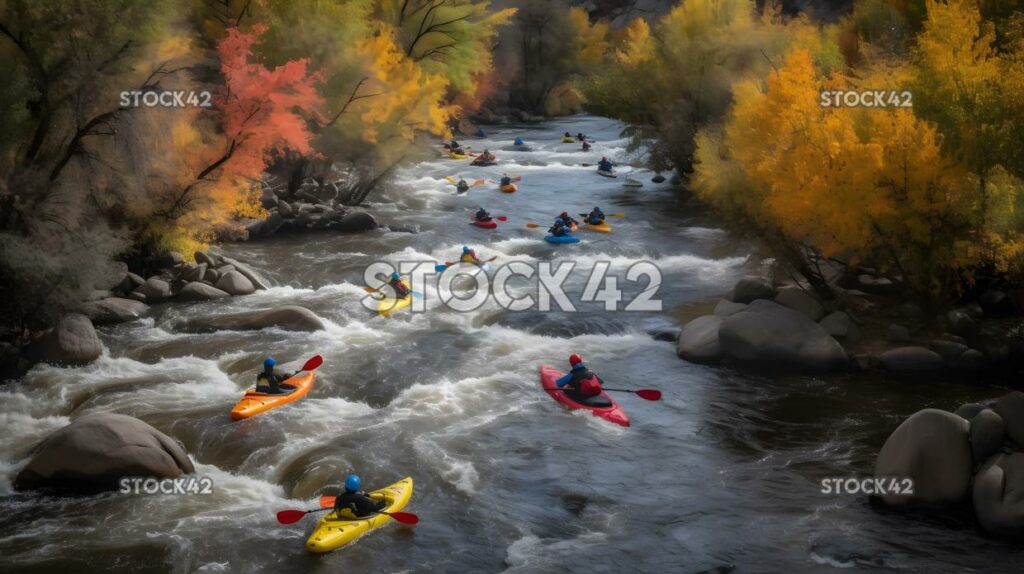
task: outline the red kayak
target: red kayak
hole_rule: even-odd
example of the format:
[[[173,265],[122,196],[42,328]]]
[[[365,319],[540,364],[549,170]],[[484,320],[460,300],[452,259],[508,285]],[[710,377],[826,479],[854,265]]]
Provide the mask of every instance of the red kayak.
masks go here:
[[[497,228],[497,224],[494,220],[488,221],[482,221],[472,220],[472,222],[475,226],[487,229],[493,229]]]
[[[591,406],[578,402],[570,398],[566,392],[559,390],[556,384],[557,379],[561,377],[563,373],[558,370],[543,364],[540,368],[540,376],[542,387],[557,401],[572,409],[579,409],[588,410],[594,415],[616,424],[626,427],[630,426],[630,420],[628,416],[611,397],[602,391],[598,396],[603,398],[608,406],[601,407]]]

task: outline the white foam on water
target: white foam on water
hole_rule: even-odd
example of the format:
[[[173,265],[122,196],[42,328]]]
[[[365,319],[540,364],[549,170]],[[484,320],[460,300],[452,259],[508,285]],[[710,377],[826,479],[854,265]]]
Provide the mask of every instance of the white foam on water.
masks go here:
[[[607,534],[596,532],[587,532],[571,538],[565,539],[541,538],[534,534],[529,533],[516,540],[507,547],[505,562],[509,567],[503,572],[530,572],[537,571],[544,566],[566,563],[567,556],[578,555],[586,555],[586,548],[607,543],[608,538]]]

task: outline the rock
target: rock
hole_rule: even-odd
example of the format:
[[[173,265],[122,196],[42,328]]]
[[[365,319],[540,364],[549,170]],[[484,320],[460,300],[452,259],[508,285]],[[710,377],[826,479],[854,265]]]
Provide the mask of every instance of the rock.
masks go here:
[[[82,312],[96,325],[120,323],[137,319],[146,315],[150,308],[144,303],[131,299],[111,297],[83,305]]]
[[[1004,439],[1005,425],[1003,419],[991,409],[983,409],[970,419],[970,438],[974,463],[981,464],[994,454],[1000,450]]]
[[[97,301],[114,296],[112,292],[108,290],[90,290],[86,296],[85,301]]]
[[[146,423],[131,416],[112,413],[85,414],[47,437],[36,447],[28,465],[16,476],[15,485],[16,489],[30,489],[43,487],[74,490],[115,489],[121,477],[175,478],[194,471],[193,465],[179,443]]]
[[[360,211],[355,211],[344,214],[346,215],[330,227],[342,232],[350,233],[361,232],[377,229],[378,225],[374,217],[368,213]]]
[[[231,265],[240,273],[254,285],[257,290],[266,290],[268,287],[267,282],[263,279],[249,266],[239,261],[229,257],[224,256],[220,257],[227,263]]]
[[[989,459],[975,477],[972,498],[975,515],[980,525],[987,531],[994,534],[1006,534],[1019,536],[1024,527],[1024,453],[1015,452],[1011,454],[999,454]]]
[[[725,317],[730,316],[746,308],[746,304],[732,302],[726,299],[721,299],[716,305],[713,312],[716,316]]]
[[[898,506],[921,504],[955,503],[961,500],[966,496],[973,466],[968,424],[966,420],[952,413],[936,409],[924,409],[907,418],[887,439],[876,460],[874,476],[880,478],[911,479],[915,493],[909,496],[892,494],[880,497],[885,503]]]
[[[156,277],[152,277],[134,291],[145,296],[147,302],[159,302],[169,297],[171,293],[171,285],[166,281]]]
[[[846,313],[842,311],[836,311],[823,318],[819,321],[819,325],[830,335],[838,339],[842,339],[850,341],[855,341],[859,339],[859,329],[850,316]]]
[[[780,290],[774,300],[777,303],[803,313],[809,317],[812,321],[819,321],[825,314],[824,306],[813,297],[798,287],[787,287]]]
[[[171,251],[166,254],[158,258],[155,265],[160,269],[168,269],[180,265],[185,262],[184,258],[178,251]]]
[[[941,339],[937,339],[928,342],[928,348],[935,352],[948,362],[952,362],[958,358],[970,348],[966,344]]]
[[[985,313],[992,315],[1004,315],[1013,311],[1014,306],[1011,300],[1006,293],[995,289],[988,289],[980,296],[978,301]]]
[[[176,295],[176,299],[184,301],[202,301],[215,299],[230,296],[230,294],[220,289],[205,284],[200,282],[193,281],[185,285]]]
[[[646,331],[648,335],[652,337],[654,340],[666,342],[677,342],[679,334],[681,330],[676,327],[671,327],[663,326],[655,328]]]
[[[998,365],[1007,362],[1010,357],[1010,346],[1006,341],[994,338],[984,340],[980,343],[979,348],[990,363]]]
[[[1006,433],[1007,437],[1019,446],[1024,446],[1024,392],[1018,391],[1013,391],[997,400],[992,409],[1002,417],[1006,425]]]
[[[970,339],[976,336],[978,331],[977,325],[973,319],[964,311],[960,310],[951,310],[946,315],[946,321],[950,332],[963,338]]]
[[[209,267],[204,275],[203,280],[208,282],[215,285],[220,276],[216,269],[209,269]]]
[[[128,272],[126,276],[132,286],[130,290],[134,290],[135,288],[145,284],[145,279],[138,275],[134,273]],[[130,291],[127,288],[126,291]]]
[[[246,277],[236,270],[232,270],[223,274],[216,283],[215,287],[231,295],[247,295],[255,292],[255,287]]]
[[[895,343],[906,343],[912,341],[910,330],[908,327],[894,323],[888,326],[886,335],[888,341]]]
[[[959,309],[966,313],[973,320],[977,322],[981,320],[984,316],[984,312],[981,305],[975,302],[971,302],[964,305]]]
[[[128,294],[128,298],[132,299],[139,302],[147,303],[147,297],[143,294],[139,292],[134,291]]]
[[[659,174],[658,174],[653,177],[652,177],[651,181],[658,184],[662,183],[666,181],[666,179],[663,175]]]
[[[201,281],[204,277],[208,268],[206,263],[200,263],[183,274],[183,279],[189,282]]]
[[[759,299],[750,304],[746,309],[724,319],[719,332],[719,340],[726,354],[740,362],[803,371],[821,371],[842,369],[848,366],[847,356],[842,346],[819,325],[801,313],[767,300]]]
[[[684,360],[696,363],[714,363],[719,361],[725,356],[719,341],[719,329],[725,317],[718,315],[707,315],[695,319],[686,324],[679,333],[677,344],[677,355]]]
[[[195,318],[186,321],[180,325],[180,330],[191,332],[204,332],[220,330],[256,330],[273,327],[291,331],[313,331],[326,329],[323,321],[311,311],[303,307],[297,306],[285,306],[272,309],[228,315]]]
[[[977,350],[973,349],[969,349],[951,363],[952,367],[959,371],[972,372],[976,372],[984,370],[988,367],[988,361],[984,354]]]
[[[943,340],[962,344],[966,346],[967,342],[963,337],[949,333],[943,333],[939,335],[939,339]]]
[[[124,291],[123,287],[127,285],[128,266],[124,262],[116,261],[111,264],[112,273],[107,280],[100,285],[109,290],[118,291]]]
[[[32,343],[27,350],[27,355],[34,361],[60,365],[70,365],[74,366],[87,364],[102,356],[102,345],[93,325],[89,318],[79,313],[71,313],[62,317],[55,327],[49,330],[41,337]]]
[[[227,264],[222,264],[215,269],[220,277],[227,273],[232,271],[236,271],[236,269],[233,265]]]
[[[201,251],[197,251],[194,255],[194,258],[197,264],[204,263],[210,268],[216,268],[218,265],[217,261],[212,257],[206,253]]]
[[[965,403],[958,408],[954,413],[968,420],[972,419],[983,410],[987,408],[985,404],[977,402]]]
[[[773,299],[776,294],[775,288],[766,280],[760,277],[751,276],[742,278],[735,286],[732,291],[731,301],[738,303],[748,304],[757,299]]]
[[[882,277],[878,277],[867,274],[862,274],[857,276],[855,282],[850,287],[864,292],[868,294],[883,296],[894,295],[899,292],[899,286],[894,283],[890,279]]]
[[[277,203],[277,210],[280,215],[284,218],[291,218],[295,215],[291,205],[283,200],[279,200]]]
[[[882,367],[887,370],[896,373],[912,375],[933,373],[946,368],[946,362],[936,353],[924,347],[918,346],[906,346],[888,350],[879,355],[879,360]]]

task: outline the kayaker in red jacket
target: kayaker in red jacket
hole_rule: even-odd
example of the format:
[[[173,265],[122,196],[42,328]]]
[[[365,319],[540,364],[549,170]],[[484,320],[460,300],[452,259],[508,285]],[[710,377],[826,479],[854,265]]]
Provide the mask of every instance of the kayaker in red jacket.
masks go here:
[[[274,369],[276,365],[275,359],[269,357],[264,360],[264,370],[257,377],[256,388],[256,392],[266,394],[287,394],[295,390],[294,386],[282,382],[290,378],[295,374],[277,374]]]
[[[600,395],[602,381],[597,375],[585,367],[579,354],[573,353],[569,359],[571,370],[556,381],[557,386],[564,389],[567,395],[575,401],[592,406],[600,406],[595,402],[609,402]]]
[[[480,207],[478,211],[476,212],[475,216],[475,220],[479,222],[487,222],[492,221],[492,217],[484,208]]]
[[[390,278],[389,284],[395,292],[397,299],[403,299],[407,297],[411,294],[411,290],[402,278],[398,272],[393,272]]]
[[[334,510],[347,517],[356,518],[368,517],[385,508],[387,504],[386,500],[376,500],[360,490],[362,481],[358,475],[350,474],[345,481],[345,490],[335,498]]]

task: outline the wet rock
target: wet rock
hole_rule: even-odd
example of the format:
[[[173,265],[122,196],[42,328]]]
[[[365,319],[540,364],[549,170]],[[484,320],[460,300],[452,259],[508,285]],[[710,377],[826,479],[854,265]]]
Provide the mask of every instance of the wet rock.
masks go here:
[[[728,356],[742,363],[755,364],[797,371],[823,371],[843,369],[848,366],[847,356],[842,346],[819,325],[801,313],[767,300],[759,299],[750,304],[746,309],[724,319],[719,331],[719,339],[723,349]]]
[[[216,283],[220,276],[216,269],[208,269],[204,275],[203,280],[210,283],[211,285]]]
[[[953,362],[969,349],[967,345],[957,342],[940,339],[936,339],[928,342],[928,348],[935,352],[948,362]]]
[[[1002,315],[1010,313],[1014,310],[1014,306],[1011,300],[1004,291],[993,289],[988,289],[980,296],[978,301],[985,313],[993,315]]]
[[[662,183],[666,181],[666,178],[662,175],[660,174],[653,176],[651,181],[654,183],[658,184]]]
[[[857,276],[850,288],[859,290],[872,295],[886,296],[898,294],[899,290],[899,286],[889,279],[882,277],[878,277],[867,274],[862,274]]]
[[[163,269],[173,268],[174,267],[180,265],[185,262],[184,257],[179,252],[171,251],[157,259],[156,264],[158,268]]]
[[[720,361],[724,356],[724,352],[719,342],[719,330],[724,319],[721,315],[707,315],[695,319],[686,324],[680,332],[677,344],[677,355],[684,360],[696,363],[714,363]]]
[[[204,278],[208,267],[205,263],[200,263],[192,268],[182,275],[183,280],[191,282],[194,281],[200,281]]]
[[[144,303],[131,299],[111,297],[83,305],[82,312],[96,325],[121,323],[141,318],[148,313],[149,307]]]
[[[785,306],[805,314],[813,321],[818,321],[824,317],[825,313],[824,307],[813,297],[798,287],[787,287],[780,290],[773,301],[779,304]]]
[[[136,301],[144,303],[147,303],[147,299],[145,295],[137,291],[133,291],[127,295],[127,297]]]
[[[908,346],[888,350],[878,356],[883,369],[896,373],[911,375],[934,373],[946,367],[946,362],[936,353],[924,347],[918,346]]]
[[[651,336],[654,340],[666,342],[676,342],[680,333],[680,329],[672,327],[661,327],[647,330],[647,334]]]
[[[232,265],[221,262],[223,263],[215,269],[220,277],[227,273],[232,271],[236,271],[236,268]]]
[[[949,332],[966,339],[971,339],[977,335],[978,329],[977,325],[967,312],[960,310],[951,310],[946,315],[946,320]]]
[[[260,277],[258,273],[249,266],[235,259],[226,256],[222,256],[221,259],[226,263],[231,265],[240,273],[254,285],[257,290],[266,290],[268,287],[266,281]]]
[[[90,363],[102,355],[102,345],[91,321],[87,316],[79,313],[71,313],[62,317],[55,327],[49,330],[41,337],[28,346],[27,353],[28,357],[37,362],[43,362],[58,365],[82,365]]]
[[[773,299],[777,293],[775,289],[765,278],[750,276],[742,279],[734,286],[730,300],[734,302],[748,304],[758,299]]]
[[[48,436],[36,447],[29,463],[16,477],[15,488],[30,489],[43,487],[70,490],[115,489],[121,477],[141,477],[174,478],[194,471],[194,466],[179,443],[141,420],[123,414],[99,413],[84,415]]]
[[[726,299],[721,299],[716,305],[713,312],[716,316],[725,317],[730,316],[746,308],[746,304],[732,302]]]
[[[279,200],[277,203],[277,212],[284,218],[291,218],[295,216],[294,211],[291,205],[283,200]]]
[[[233,269],[223,273],[214,286],[220,290],[232,295],[247,295],[255,292],[255,286],[242,274],[238,271]]]
[[[827,333],[835,338],[850,341],[856,341],[859,337],[859,330],[856,324],[848,314],[842,311],[836,311],[821,319],[819,324]]]
[[[973,459],[976,464],[980,464],[994,454],[999,451],[1003,443],[1005,430],[1005,424],[1002,418],[992,410],[987,408],[980,411],[970,419],[970,437]]]
[[[360,211],[354,211],[345,214],[341,219],[331,225],[331,228],[341,232],[350,233],[362,232],[372,230],[377,228],[378,224],[374,217],[368,213]]]
[[[97,301],[114,296],[112,292],[108,290],[91,290],[86,296],[85,301]]]
[[[980,351],[973,349],[969,349],[951,363],[951,366],[958,371],[969,372],[977,372],[985,370],[988,366],[988,361],[985,355]]]
[[[1024,453],[1016,452],[1011,454],[998,454],[989,459],[975,477],[972,498],[975,515],[980,525],[987,531],[994,534],[1003,534],[1019,536],[1024,529]]]
[[[151,277],[142,285],[134,291],[145,296],[146,302],[158,302],[164,300],[170,296],[171,292],[171,286],[166,280],[155,277]]]
[[[326,329],[323,321],[311,311],[303,307],[297,306],[285,306],[271,309],[227,315],[194,318],[186,321],[178,326],[179,330],[189,332],[205,332],[221,330],[256,330],[273,327],[291,331],[314,331]]]
[[[887,340],[894,343],[906,343],[912,341],[910,330],[908,327],[894,323],[889,325],[886,332]]]
[[[1024,392],[1018,391],[1013,391],[997,400],[992,409],[1002,417],[1006,425],[1006,433],[1007,437],[1019,446],[1024,446]]]
[[[955,414],[936,409],[924,409],[910,416],[888,437],[877,458],[874,475],[878,478],[912,479],[914,491],[913,495],[900,495],[892,494],[880,497],[885,503],[896,506],[949,503],[958,502],[966,496],[973,466],[968,422]]]
[[[134,290],[135,288],[145,284],[146,280],[142,277],[134,273],[128,272],[126,276],[132,286],[130,290]]]
[[[211,256],[206,253],[201,251],[194,252],[194,258],[197,264],[204,263],[210,268],[215,268],[218,266],[218,262]]]
[[[203,301],[226,297],[230,297],[230,294],[220,289],[198,282],[193,281],[185,285],[176,295],[176,299],[184,301]]]

